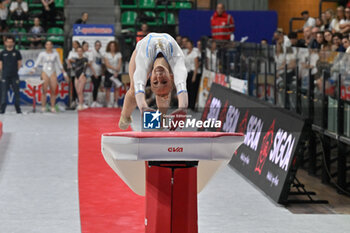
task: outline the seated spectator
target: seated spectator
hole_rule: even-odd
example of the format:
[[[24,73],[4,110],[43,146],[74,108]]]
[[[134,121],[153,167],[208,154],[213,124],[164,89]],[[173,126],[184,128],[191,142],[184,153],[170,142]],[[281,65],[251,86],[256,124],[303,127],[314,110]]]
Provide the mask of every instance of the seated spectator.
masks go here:
[[[294,47],[299,47],[298,44],[298,37],[296,32],[290,32],[288,35],[288,37],[291,42],[291,46]]]
[[[324,41],[324,33],[322,31],[318,31],[320,32],[317,32],[315,42],[313,43],[312,44],[310,48],[313,49],[321,49],[321,48],[325,42]]]
[[[345,13],[345,18],[339,22],[339,28],[341,33],[343,34],[350,33],[350,9],[348,6],[347,9],[346,7],[344,11]]]
[[[330,30],[326,30],[324,33],[324,43],[321,47],[322,50],[329,51],[334,51],[335,49],[333,45],[333,35],[331,31]]]
[[[323,26],[323,23],[322,18],[316,18],[315,21],[316,19],[315,27],[318,27],[319,28]]]
[[[6,32],[7,30],[7,25],[8,9],[5,1],[1,1],[3,2],[0,2],[0,32]]]
[[[40,19],[37,17],[35,17],[34,20],[34,26],[30,29],[28,33],[33,34],[28,37],[28,39],[31,43],[30,44],[30,48],[35,49],[43,48],[42,47],[42,41],[46,39],[39,34],[41,34],[45,32],[43,28],[43,27],[40,26]]]
[[[303,29],[307,27],[312,27],[316,26],[316,20],[313,18],[309,16],[309,12],[307,11],[303,11],[301,14],[301,15],[305,21],[304,26],[303,24]]]
[[[278,30],[274,32],[273,38],[276,44],[279,43],[283,46],[284,49],[288,47],[291,47],[291,42],[287,36],[283,34],[284,33]]]
[[[12,1],[10,6],[11,18],[11,19],[15,21],[15,27],[22,27],[23,25],[23,21],[27,19],[28,7],[28,3],[22,0],[15,0],[17,1]]]
[[[56,12],[55,7],[55,0],[41,0],[43,7],[42,11],[42,15],[43,19],[42,20],[45,30],[47,30],[50,22],[51,27],[55,25]]]
[[[341,33],[335,33],[333,36],[333,45],[335,49],[336,52],[344,52],[347,50],[343,47],[342,42],[343,37]]]
[[[149,32],[148,30],[148,26],[147,23],[143,23],[141,26],[141,31],[139,31],[137,32],[136,43],[143,39]]]
[[[336,32],[340,32],[340,21],[344,20],[345,19],[344,12],[344,7],[342,6],[338,6],[337,8],[335,20],[334,28],[332,28],[332,32],[334,33]]]
[[[321,30],[317,27],[315,27],[311,29],[311,39],[309,43],[308,48],[316,48],[317,46],[317,40],[316,42],[317,33]]]
[[[326,9],[325,16],[325,30],[329,30],[331,31],[335,28],[336,20],[335,18],[333,9],[328,9],[327,11]]]
[[[81,15],[81,18],[77,19],[75,22],[75,24],[86,24],[88,20],[88,14],[87,12],[83,12]]]
[[[176,37],[176,41],[181,48],[182,36],[181,35],[177,35]]]
[[[267,45],[268,43],[267,39],[262,39],[260,43],[262,45]]]
[[[350,42],[348,37],[344,37],[342,40],[343,47],[346,49],[346,53],[348,53],[349,55],[350,51]]]

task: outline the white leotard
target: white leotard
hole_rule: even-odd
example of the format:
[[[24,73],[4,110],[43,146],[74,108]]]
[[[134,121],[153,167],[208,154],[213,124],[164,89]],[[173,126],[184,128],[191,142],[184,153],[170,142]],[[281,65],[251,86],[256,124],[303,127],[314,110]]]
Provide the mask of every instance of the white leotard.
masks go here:
[[[187,72],[184,61],[184,55],[181,49],[173,37],[166,33],[150,33],[140,41],[138,43],[136,47],[136,57],[135,59],[136,67],[133,79],[134,80],[135,94],[145,91],[145,86],[147,82],[148,75],[151,71],[154,62],[158,54],[162,52],[162,54],[169,64],[172,71],[174,75],[174,81],[178,94],[185,91],[186,93],[186,86]]]
[[[55,51],[51,52],[53,53],[48,53],[45,51],[44,51],[40,53],[35,63],[34,69],[35,67],[35,69],[40,65],[44,66],[43,67],[43,72],[44,72],[50,77],[55,72],[57,76],[63,68],[63,67],[60,61],[58,53]]]

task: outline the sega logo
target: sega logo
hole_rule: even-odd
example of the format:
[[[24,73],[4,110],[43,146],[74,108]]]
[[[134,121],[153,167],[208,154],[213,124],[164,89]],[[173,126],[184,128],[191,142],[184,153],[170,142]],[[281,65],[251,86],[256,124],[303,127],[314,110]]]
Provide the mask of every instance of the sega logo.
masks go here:
[[[168,152],[183,152],[183,148],[181,147],[169,147],[168,150]]]

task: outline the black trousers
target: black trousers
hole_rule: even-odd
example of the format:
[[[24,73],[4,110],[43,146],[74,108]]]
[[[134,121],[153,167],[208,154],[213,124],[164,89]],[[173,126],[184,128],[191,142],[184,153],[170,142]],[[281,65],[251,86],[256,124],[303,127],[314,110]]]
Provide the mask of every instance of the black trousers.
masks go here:
[[[192,71],[188,73],[187,80],[187,87],[189,102],[188,107],[194,110],[195,109],[195,105],[199,87],[201,74],[197,74],[196,77],[195,82],[192,82],[193,72],[194,71]]]
[[[19,85],[20,81],[18,75],[10,77],[4,77],[0,80],[1,86],[1,95],[0,100],[1,98],[0,105],[0,113],[5,113],[7,105],[7,94],[9,90],[10,87],[10,85],[14,93],[14,97],[15,103],[16,112],[19,113],[21,112],[20,105],[20,92]]]
[[[96,76],[98,77],[93,76],[91,77],[93,84],[93,101],[96,101],[97,100],[98,90],[100,86],[101,82],[101,76]]]

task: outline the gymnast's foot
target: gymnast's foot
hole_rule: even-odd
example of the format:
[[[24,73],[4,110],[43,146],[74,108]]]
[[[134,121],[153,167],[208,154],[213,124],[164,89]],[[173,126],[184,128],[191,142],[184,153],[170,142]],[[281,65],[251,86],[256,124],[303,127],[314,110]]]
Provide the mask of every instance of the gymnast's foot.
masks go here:
[[[128,117],[125,117],[121,116],[119,122],[119,128],[122,130],[126,130],[128,128],[132,121],[132,118],[130,117],[126,118]]]

